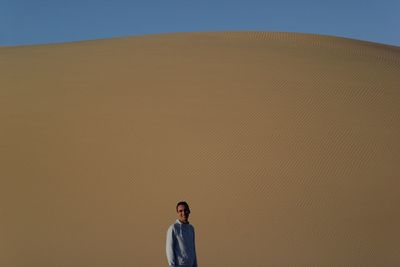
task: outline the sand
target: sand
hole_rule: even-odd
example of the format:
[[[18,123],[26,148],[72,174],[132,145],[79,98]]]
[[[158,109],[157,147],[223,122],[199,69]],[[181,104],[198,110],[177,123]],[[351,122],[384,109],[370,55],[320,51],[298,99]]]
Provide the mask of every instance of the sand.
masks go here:
[[[182,33],[89,41],[51,45],[0,47],[0,267],[101,266],[166,266],[165,247],[165,231],[175,219],[175,203],[187,199],[192,209],[190,220],[196,229],[199,266],[400,266],[400,178],[400,47],[327,36],[286,33],[238,32],[233,33]]]

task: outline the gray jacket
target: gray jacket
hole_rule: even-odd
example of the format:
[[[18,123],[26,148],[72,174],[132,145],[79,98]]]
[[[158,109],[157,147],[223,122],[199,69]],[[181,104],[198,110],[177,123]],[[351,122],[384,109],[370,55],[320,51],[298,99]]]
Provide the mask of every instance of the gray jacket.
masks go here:
[[[178,219],[177,221],[169,227],[167,232],[166,243],[166,253],[169,266],[180,266],[197,267],[197,262],[195,244],[195,235],[194,228],[191,224],[187,223],[188,224],[181,223]]]

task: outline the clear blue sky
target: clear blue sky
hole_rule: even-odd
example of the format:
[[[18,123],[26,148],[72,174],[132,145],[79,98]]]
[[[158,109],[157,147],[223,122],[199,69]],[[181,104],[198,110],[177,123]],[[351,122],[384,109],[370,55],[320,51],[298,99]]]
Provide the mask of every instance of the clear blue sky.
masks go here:
[[[205,31],[249,30],[262,31],[280,31],[314,33],[346,37],[400,46],[400,0],[298,0],[229,0],[96,0],[0,0],[0,45],[13,45],[55,43],[83,40],[159,33]]]

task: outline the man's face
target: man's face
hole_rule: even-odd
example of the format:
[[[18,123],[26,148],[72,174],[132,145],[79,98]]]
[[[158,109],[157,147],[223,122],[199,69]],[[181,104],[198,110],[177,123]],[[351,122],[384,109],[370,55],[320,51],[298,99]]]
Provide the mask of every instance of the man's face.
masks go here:
[[[190,215],[190,210],[184,205],[179,205],[177,208],[177,212],[179,221],[181,221],[183,223],[188,223],[189,213]]]

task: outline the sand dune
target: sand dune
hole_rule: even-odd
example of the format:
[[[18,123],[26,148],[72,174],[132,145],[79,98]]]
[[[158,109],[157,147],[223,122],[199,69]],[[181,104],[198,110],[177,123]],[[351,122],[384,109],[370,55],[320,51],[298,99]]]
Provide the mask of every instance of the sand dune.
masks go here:
[[[398,211],[400,200],[400,48],[378,44],[334,37],[287,33],[241,32],[237,33],[190,33],[159,35],[38,46],[0,47],[0,267],[30,266],[166,266],[164,246],[166,229],[175,218],[174,205],[178,200],[187,200],[192,206],[191,222],[196,226],[198,257],[200,266],[400,266],[400,215]]]

